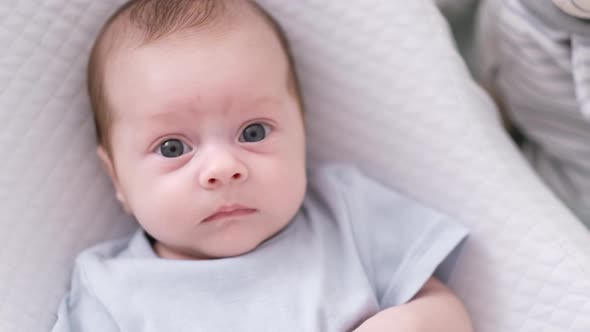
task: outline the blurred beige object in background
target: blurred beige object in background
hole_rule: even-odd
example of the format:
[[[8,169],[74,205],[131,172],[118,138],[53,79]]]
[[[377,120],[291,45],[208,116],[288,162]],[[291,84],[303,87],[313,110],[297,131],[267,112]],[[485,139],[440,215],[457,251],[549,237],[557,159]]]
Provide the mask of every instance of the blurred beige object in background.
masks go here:
[[[575,17],[586,19],[590,19],[590,0],[553,0],[554,3],[562,10],[566,13]]]

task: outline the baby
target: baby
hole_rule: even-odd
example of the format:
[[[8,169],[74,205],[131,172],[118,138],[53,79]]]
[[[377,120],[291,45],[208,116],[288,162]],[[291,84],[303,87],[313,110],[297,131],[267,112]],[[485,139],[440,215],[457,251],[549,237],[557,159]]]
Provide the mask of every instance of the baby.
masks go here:
[[[129,238],[108,242],[86,250],[77,259],[69,293],[61,304],[53,331],[328,331],[472,331],[464,305],[432,273],[467,235],[465,230],[451,220],[393,192],[349,167],[329,166],[306,170],[304,123],[297,79],[285,40],[277,23],[253,2],[242,0],[141,0],[129,2],[114,14],[98,37],[89,62],[89,89],[98,132],[98,154],[114,183],[118,200],[137,220],[142,228]]]
[[[543,180],[579,218],[590,228],[590,25],[590,0],[507,0],[497,1],[488,0],[483,3],[479,23],[480,79],[493,93],[502,104],[509,127],[521,146],[524,154]]]

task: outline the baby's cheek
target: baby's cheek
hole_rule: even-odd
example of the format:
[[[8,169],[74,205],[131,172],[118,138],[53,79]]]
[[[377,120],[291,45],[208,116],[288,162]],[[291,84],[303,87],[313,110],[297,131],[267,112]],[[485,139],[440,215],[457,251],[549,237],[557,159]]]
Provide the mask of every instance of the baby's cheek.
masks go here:
[[[271,193],[264,196],[274,202],[269,205],[275,209],[277,214],[281,214],[281,219],[289,219],[299,207],[302,201],[305,191],[306,184],[305,169],[303,161],[291,162],[285,163],[285,159],[277,161],[263,173],[269,176],[265,179],[266,186]]]
[[[173,232],[179,228],[177,224],[181,223],[187,219],[187,194],[182,192],[184,187],[162,179],[152,178],[152,181],[147,182],[142,185],[138,186],[134,202],[135,211],[135,216],[140,224],[149,231],[150,229],[154,232]]]

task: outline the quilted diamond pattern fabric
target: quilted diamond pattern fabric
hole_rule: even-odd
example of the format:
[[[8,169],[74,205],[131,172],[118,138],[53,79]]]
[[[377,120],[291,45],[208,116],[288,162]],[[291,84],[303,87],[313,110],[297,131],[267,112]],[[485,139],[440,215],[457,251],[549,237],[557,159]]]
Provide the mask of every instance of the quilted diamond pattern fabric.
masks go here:
[[[451,275],[450,285],[469,307],[477,331],[590,331],[590,235],[536,178],[501,129],[493,104],[474,84],[453,46],[446,24],[432,1],[346,0],[260,0],[283,24],[292,42],[306,100],[310,163],[318,163],[335,160],[353,163],[388,184],[463,221],[472,231]],[[4,147],[0,165],[0,331],[48,331],[54,321],[57,306],[67,287],[73,259],[80,250],[101,240],[129,233],[135,226],[116,204],[112,189],[95,156],[93,125],[84,88],[84,70],[89,48],[98,28],[121,0],[0,0],[0,146]]]

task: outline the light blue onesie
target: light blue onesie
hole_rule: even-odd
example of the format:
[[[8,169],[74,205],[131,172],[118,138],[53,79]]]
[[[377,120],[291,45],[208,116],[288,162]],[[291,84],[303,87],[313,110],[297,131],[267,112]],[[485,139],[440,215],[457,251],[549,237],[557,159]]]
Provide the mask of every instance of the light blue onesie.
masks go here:
[[[356,170],[342,166],[328,166],[310,172],[308,190],[301,209],[287,227],[253,251],[238,257],[199,261],[171,260],[157,258],[141,229],[130,238],[102,244],[85,251],[77,259],[70,291],[60,306],[54,332],[76,331],[80,332],[201,331],[299,331],[312,332],[349,331],[381,310],[409,301],[466,235],[466,229],[446,217],[394,192],[366,177]]]

